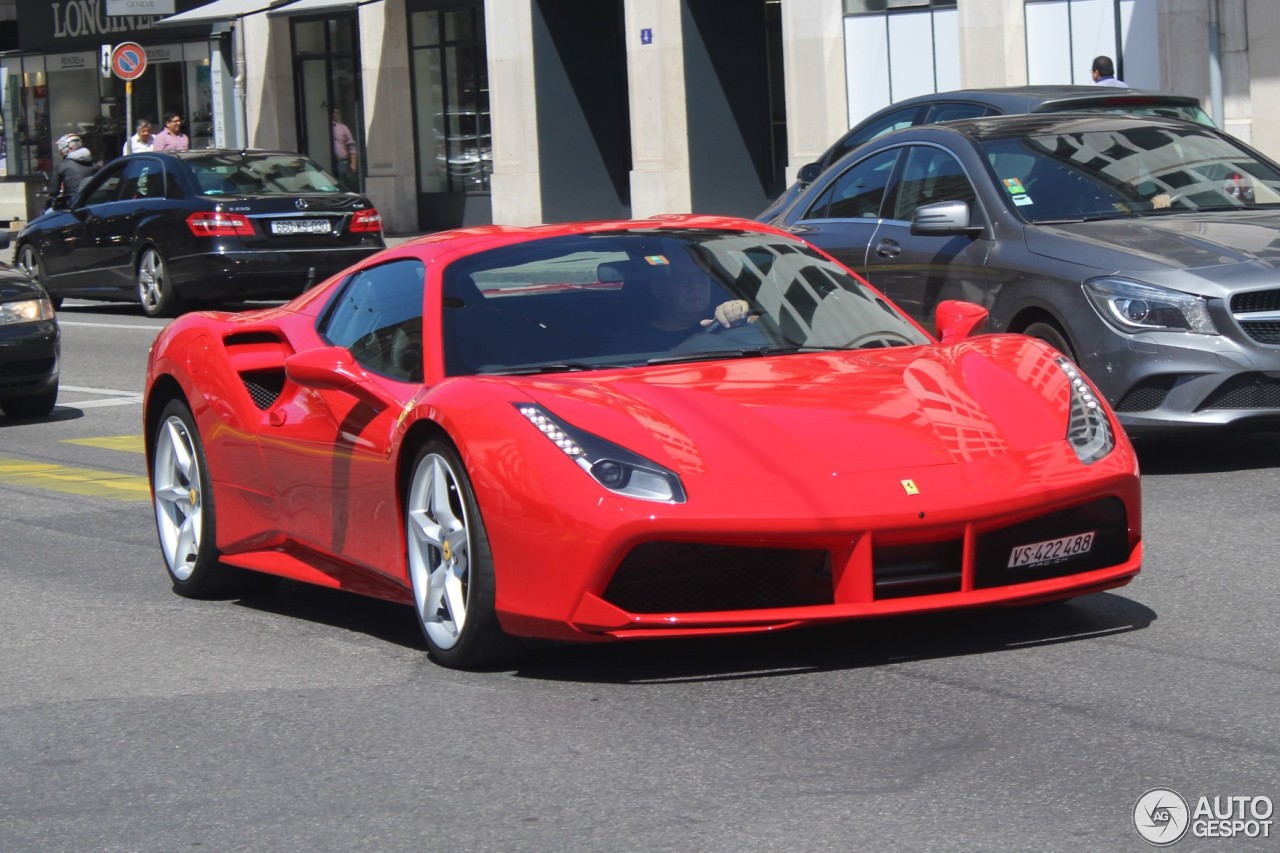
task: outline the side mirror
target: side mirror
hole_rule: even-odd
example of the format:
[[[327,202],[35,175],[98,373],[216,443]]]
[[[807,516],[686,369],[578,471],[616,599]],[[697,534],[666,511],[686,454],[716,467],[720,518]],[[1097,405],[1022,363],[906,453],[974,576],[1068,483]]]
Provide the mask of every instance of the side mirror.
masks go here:
[[[989,316],[989,310],[974,303],[955,300],[944,300],[938,304],[935,313],[935,326],[937,337],[945,344],[952,344],[981,333]]]
[[[71,209],[71,197],[67,195],[63,194],[50,199],[49,208],[56,211],[65,211]]]
[[[910,233],[914,235],[949,236],[963,235],[974,236],[981,234],[984,228],[980,225],[971,225],[970,209],[967,203],[962,201],[944,201],[920,206],[915,212],[911,222]]]
[[[332,390],[346,393],[377,408],[397,407],[397,402],[386,394],[375,384],[369,381],[369,376],[355,361],[347,349],[331,346],[298,353],[286,359],[284,365],[286,378],[305,388]]]
[[[797,176],[797,182],[806,186],[810,184],[819,177],[822,171],[821,164],[816,162],[803,165],[800,169]]]

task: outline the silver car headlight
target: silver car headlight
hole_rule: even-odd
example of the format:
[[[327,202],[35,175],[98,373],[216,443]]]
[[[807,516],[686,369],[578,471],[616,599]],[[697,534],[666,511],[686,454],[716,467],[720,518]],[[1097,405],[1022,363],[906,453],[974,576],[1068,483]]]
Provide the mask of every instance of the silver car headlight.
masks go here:
[[[51,302],[47,297],[17,301],[0,303],[0,325],[7,325],[34,322],[44,320],[53,320],[55,313]]]
[[[612,492],[632,498],[659,502],[682,503],[686,498],[678,475],[661,465],[598,436],[568,424],[552,415],[540,406],[521,402],[515,406],[526,419],[599,484]]]
[[[1066,438],[1082,463],[1089,464],[1103,458],[1111,452],[1116,444],[1110,421],[1093,388],[1070,360],[1059,356],[1055,361],[1067,376],[1070,383],[1070,398],[1069,415]]]
[[[1219,333],[1209,314],[1206,300],[1201,297],[1160,287],[1117,278],[1097,278],[1084,282],[1084,291],[1102,318],[1123,332],[1131,333],[1156,330],[1215,335]]]

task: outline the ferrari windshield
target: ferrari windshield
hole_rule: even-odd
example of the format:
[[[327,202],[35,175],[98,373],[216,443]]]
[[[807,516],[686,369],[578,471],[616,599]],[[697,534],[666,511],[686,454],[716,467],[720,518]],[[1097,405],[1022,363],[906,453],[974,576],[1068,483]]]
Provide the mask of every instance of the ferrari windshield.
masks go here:
[[[445,271],[442,318],[446,373],[534,373],[791,353],[924,344],[929,338],[874,291],[803,243],[781,235],[691,228],[641,228],[552,238],[508,246],[455,262]]]
[[[191,170],[204,195],[292,195],[315,192],[330,193],[343,191],[336,180],[309,159],[297,154],[249,152],[218,152],[199,157],[186,157],[183,161]]]
[[[1099,131],[1048,133],[1024,137],[989,139],[980,144],[1000,186],[1017,213],[1028,222],[1039,223],[1164,214],[1191,210],[1248,208],[1280,205],[1280,173],[1275,166],[1209,129],[1188,125],[1133,126]]]

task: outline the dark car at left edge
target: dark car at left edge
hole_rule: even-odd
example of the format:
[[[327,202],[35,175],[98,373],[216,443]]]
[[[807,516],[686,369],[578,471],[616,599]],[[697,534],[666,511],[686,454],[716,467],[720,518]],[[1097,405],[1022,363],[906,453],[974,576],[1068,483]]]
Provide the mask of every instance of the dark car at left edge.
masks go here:
[[[30,281],[19,271],[0,265],[0,409],[10,418],[30,418],[47,416],[55,406],[59,386],[60,330],[51,301],[40,286]]]
[[[109,163],[72,197],[54,199],[50,209],[29,223],[16,237],[14,263],[46,288],[56,308],[64,298],[138,302],[148,316],[172,317],[190,308],[241,300],[290,298],[384,247],[380,214],[367,197],[341,188],[337,180],[303,155],[280,151],[206,149],[132,154]]]

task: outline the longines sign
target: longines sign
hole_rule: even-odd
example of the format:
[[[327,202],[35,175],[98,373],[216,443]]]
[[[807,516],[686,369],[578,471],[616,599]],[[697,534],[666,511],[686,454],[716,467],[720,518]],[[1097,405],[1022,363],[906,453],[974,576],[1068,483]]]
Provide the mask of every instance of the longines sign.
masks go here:
[[[204,5],[207,0],[18,0],[19,15],[18,38],[20,49],[27,51],[60,51],[125,41],[146,41],[159,17]],[[209,26],[165,28],[159,33],[167,42],[185,36],[208,35]]]

